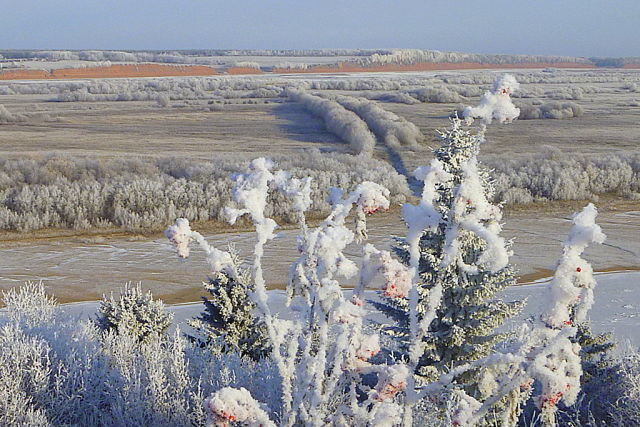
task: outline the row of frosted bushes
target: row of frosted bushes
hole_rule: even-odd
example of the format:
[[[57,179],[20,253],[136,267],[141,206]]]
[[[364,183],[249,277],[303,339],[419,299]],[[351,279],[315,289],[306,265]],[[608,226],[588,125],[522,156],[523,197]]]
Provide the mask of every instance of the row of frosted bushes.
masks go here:
[[[558,200],[583,200],[594,199],[598,194],[612,193],[634,200],[640,199],[640,152],[621,152],[598,155],[583,155],[572,153],[564,153],[557,149],[548,147],[538,154],[517,159],[506,159],[500,156],[488,157],[484,163],[494,170],[493,175],[495,179],[496,198],[510,204],[524,204],[541,201]]]
[[[115,226],[130,230],[162,228],[178,216],[199,221],[220,220],[222,207],[228,203],[231,186],[229,175],[247,167],[245,158],[230,156],[210,162],[176,158],[166,159],[125,159],[105,160],[54,156],[43,159],[28,159],[0,160],[0,229],[28,231],[51,227],[82,229]],[[316,150],[309,150],[287,157],[275,158],[278,164],[290,171],[294,176],[313,177],[313,209],[320,214],[328,213],[327,189],[331,187],[351,188],[366,180],[379,182],[390,190],[396,203],[403,202],[409,193],[405,178],[394,171],[388,163],[374,159],[335,153],[323,154]],[[283,197],[274,196],[268,207],[269,214],[287,221],[290,211],[290,202]]]
[[[425,77],[375,77],[340,79],[307,79],[295,80],[279,78],[249,77],[187,77],[144,79],[108,79],[77,81],[7,82],[0,84],[0,95],[38,94],[53,95],[52,101],[106,101],[154,99],[160,93],[167,93],[174,99],[194,99],[218,96],[223,98],[238,97],[278,97],[286,87],[309,90],[388,91],[406,91],[424,88],[442,89],[447,88],[461,96],[478,96],[493,82],[494,74],[486,72],[466,74],[442,74]],[[526,85],[570,84],[581,86],[569,87],[540,88],[528,86],[523,88],[520,96],[542,96],[560,99],[579,99],[585,94],[595,93],[605,90],[592,84],[610,84],[619,85],[619,90],[636,91],[640,80],[638,73],[628,72],[590,72],[572,73],[560,71],[556,72],[514,72],[520,82]]]

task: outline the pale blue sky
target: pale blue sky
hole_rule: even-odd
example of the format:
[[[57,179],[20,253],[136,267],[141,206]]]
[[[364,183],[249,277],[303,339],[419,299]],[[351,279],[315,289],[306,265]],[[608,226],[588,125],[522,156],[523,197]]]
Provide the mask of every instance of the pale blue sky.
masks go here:
[[[517,53],[583,56],[640,56],[640,0],[464,0],[450,1],[412,0],[403,1],[359,0],[175,0],[171,1],[159,0],[0,0],[0,48],[95,49],[280,48],[415,48],[482,53]]]

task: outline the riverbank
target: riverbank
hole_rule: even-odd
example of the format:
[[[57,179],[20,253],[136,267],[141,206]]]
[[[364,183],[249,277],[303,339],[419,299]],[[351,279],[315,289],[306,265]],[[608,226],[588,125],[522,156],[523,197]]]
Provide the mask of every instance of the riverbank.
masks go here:
[[[29,280],[43,280],[61,302],[88,301],[100,299],[102,295],[117,290],[127,282],[142,282],[143,286],[168,303],[181,303],[198,300],[204,294],[201,284],[207,278],[208,268],[204,253],[194,247],[188,260],[178,259],[174,250],[164,236],[157,233],[152,235],[82,236],[59,238],[44,238],[3,243],[0,249],[0,289],[8,289]],[[518,270],[521,283],[532,282],[551,275],[561,251],[561,243],[569,231],[571,214],[580,208],[581,204],[575,208],[566,206],[553,212],[523,211],[506,211],[502,236],[514,240],[512,262]],[[606,244],[589,246],[585,256],[598,272],[637,270],[640,266],[640,242],[637,238],[640,233],[640,210],[621,211],[603,205],[597,220],[608,237]],[[289,225],[278,230],[278,237],[267,244],[263,261],[267,283],[270,289],[284,288],[290,263],[297,258],[296,241],[298,230]],[[404,236],[406,228],[399,216],[399,207],[371,216],[368,221],[369,242],[381,249],[389,249],[394,243],[393,236]],[[203,234],[211,244],[222,249],[232,243],[250,267],[255,235],[248,227],[237,230],[209,228],[195,224],[193,228]],[[346,255],[357,262],[362,253],[359,245],[352,244],[347,248]],[[347,286],[355,284],[354,279],[342,282]]]

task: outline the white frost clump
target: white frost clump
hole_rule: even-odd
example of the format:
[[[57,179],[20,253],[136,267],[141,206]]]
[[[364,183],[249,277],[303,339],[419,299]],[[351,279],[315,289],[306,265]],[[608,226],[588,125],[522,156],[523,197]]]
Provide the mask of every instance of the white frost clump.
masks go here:
[[[172,225],[165,230],[164,234],[176,248],[178,256],[182,258],[188,258],[190,253],[189,244],[194,240],[193,233],[190,227],[188,219],[182,218],[178,218],[173,226]]]
[[[573,226],[567,239],[564,243],[563,253],[550,286],[550,295],[549,308],[542,316],[542,320],[551,327],[558,328],[571,324],[570,313],[572,307],[575,311],[575,321],[580,322],[586,321],[586,313],[591,307],[594,301],[593,290],[596,283],[593,277],[593,270],[589,263],[580,257],[590,242],[603,243],[606,237],[599,226],[594,222],[598,212],[593,204],[589,204],[580,213],[575,215],[573,219]]]
[[[471,426],[475,425],[477,420],[475,417],[475,413],[481,408],[482,404],[471,396],[469,396],[461,390],[453,390],[453,396],[457,401],[456,408],[453,412],[451,419],[452,425],[457,426]]]
[[[412,285],[413,275],[413,271],[391,256],[390,252],[377,250],[373,245],[367,244],[364,249],[363,263],[361,273],[361,286],[366,287],[373,279],[377,273],[381,273],[384,279],[384,285],[383,289],[385,297],[400,298],[406,298]]]
[[[516,119],[519,115],[520,111],[513,103],[510,97],[512,93],[519,89],[519,84],[513,75],[505,74],[494,82],[492,90],[486,92],[482,97],[478,106],[474,107],[466,107],[463,112],[463,117],[472,122],[474,118],[480,118],[487,124],[491,123],[494,118],[501,123],[510,122]]]
[[[357,186],[350,196],[353,200],[350,200],[348,209],[351,209],[351,204],[356,203],[355,228],[357,241],[365,240],[368,238],[366,224],[366,215],[375,213],[380,210],[387,210],[390,204],[389,197],[389,190],[376,183],[365,181]]]
[[[385,284],[384,295],[390,297],[398,298],[399,297],[407,297],[412,284],[413,275],[411,270],[407,268],[400,262],[392,258],[390,253],[387,251],[382,251],[380,255],[380,259],[382,274],[385,280]]]
[[[461,167],[463,174],[463,180],[454,192],[455,198],[451,215],[452,221],[446,232],[443,265],[448,265],[456,261],[459,267],[473,274],[478,274],[477,266],[466,265],[458,252],[460,234],[459,229],[466,230],[472,232],[485,241],[486,246],[479,258],[477,264],[494,273],[504,268],[508,265],[510,253],[506,246],[506,242],[499,234],[501,230],[500,222],[502,214],[498,207],[489,203],[485,195],[478,168],[477,156],[473,154]]]
[[[423,188],[422,197],[417,205],[405,204],[402,209],[402,216],[408,227],[407,236],[407,241],[409,245],[410,256],[412,260],[411,267],[417,268],[419,259],[419,240],[422,235],[423,231],[428,229],[433,230],[437,227],[442,218],[435,205],[438,200],[437,185],[451,181],[452,175],[444,170],[444,166],[442,162],[434,158],[428,166],[424,166],[419,168],[414,171],[414,175],[418,180],[423,181]]]
[[[379,335],[375,334],[370,335],[366,335],[361,337],[360,344],[356,352],[356,357],[361,360],[366,361],[380,352],[380,348]]]
[[[374,391],[372,391],[374,398],[379,401],[383,401],[394,398],[396,394],[404,390],[407,386],[407,382],[410,375],[409,373],[409,369],[406,364],[394,364],[396,365],[383,366],[378,373],[378,381],[375,387]]]
[[[403,408],[398,404],[392,401],[384,401],[377,409],[373,417],[371,425],[378,427],[393,427],[398,425],[402,423]]]
[[[245,388],[236,389],[231,387],[226,387],[214,393],[206,399],[204,403],[207,416],[207,427],[222,426],[228,426],[232,423],[241,423],[244,425],[255,427],[274,427],[277,425],[270,420],[265,407],[255,400]]]
[[[312,205],[311,192],[311,184],[312,178],[308,177],[303,179],[292,178],[288,172],[282,171],[278,171],[275,175],[275,179],[279,190],[292,200],[292,208],[296,213],[303,214]]]
[[[164,233],[169,240],[176,248],[178,256],[182,258],[188,258],[190,253],[189,244],[194,241],[205,251],[207,260],[212,272],[224,272],[228,274],[233,278],[237,277],[237,273],[233,258],[229,252],[222,251],[208,244],[201,234],[191,230],[188,219],[182,218],[177,218],[175,224],[167,228]]]
[[[225,211],[226,216],[232,226],[236,222],[238,218],[246,214],[250,215],[253,222],[266,233],[261,236],[267,240],[273,237],[273,235],[265,232],[269,229],[275,230],[276,226],[275,221],[264,216],[264,212],[267,203],[266,201],[269,190],[269,183],[275,180],[275,176],[271,171],[273,164],[271,160],[263,158],[257,158],[250,162],[247,174],[238,174],[233,177],[235,183],[232,194],[233,201],[244,207],[240,209],[226,208]]]
[[[376,212],[379,210],[387,210],[390,204],[389,197],[389,191],[380,185],[372,182],[365,181],[357,186],[353,193],[358,195],[356,202],[358,209],[362,209],[365,214],[371,214]]]

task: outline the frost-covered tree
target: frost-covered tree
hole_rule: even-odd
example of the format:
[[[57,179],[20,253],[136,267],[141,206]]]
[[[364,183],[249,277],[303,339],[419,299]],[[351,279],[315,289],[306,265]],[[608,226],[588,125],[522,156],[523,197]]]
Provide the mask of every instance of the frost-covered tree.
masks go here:
[[[172,313],[165,312],[162,300],[154,300],[150,291],[143,292],[140,282],[133,285],[128,283],[122,288],[118,297],[114,297],[113,293],[108,296],[103,296],[95,321],[96,325],[103,331],[115,331],[120,334],[128,334],[138,338],[140,342],[147,341],[165,333],[174,318]]]
[[[266,332],[264,322],[254,314],[256,306],[248,294],[254,291],[250,273],[241,267],[241,261],[235,249],[229,246],[229,252],[233,264],[238,273],[236,277],[224,271],[214,271],[210,273],[209,280],[203,283],[204,288],[210,293],[209,298],[202,297],[205,308],[198,318],[192,319],[187,323],[198,332],[190,338],[223,353],[234,351],[258,361],[270,352],[269,341]]]
[[[588,383],[592,377],[596,375],[598,370],[607,367],[610,363],[610,352],[616,345],[611,333],[607,332],[599,334],[594,334],[589,322],[577,323],[577,331],[575,341],[580,345],[581,349],[580,355],[582,360],[583,374],[582,383]]]
[[[444,179],[424,185],[434,185],[439,221],[433,229],[423,230],[419,242],[419,312],[425,311],[423,305],[435,285],[442,286],[442,300],[423,344],[424,348],[416,373],[426,381],[433,381],[438,375],[460,364],[478,359],[489,354],[498,343],[506,338],[506,334],[494,332],[506,320],[518,313],[522,306],[520,302],[507,303],[496,297],[499,292],[516,281],[514,268],[508,264],[508,246],[499,235],[501,214],[499,207],[489,203],[493,189],[486,171],[479,168],[476,157],[483,135],[471,133],[460,119],[454,118],[450,129],[441,134],[442,145],[435,152],[435,159],[431,167],[417,171],[417,177],[424,179],[438,168]],[[408,301],[386,296],[386,304],[379,305],[397,324],[386,329],[396,335],[408,336]],[[401,260],[408,265],[410,254],[407,242],[402,238],[394,249]],[[405,219],[411,215],[411,209],[404,208]]]
[[[189,244],[194,241],[205,251],[211,271],[208,282],[203,283],[211,295],[211,299],[204,298],[205,311],[200,316],[189,323],[201,336],[192,337],[203,344],[211,345],[216,351],[225,352],[237,351],[257,361],[269,352],[270,345],[263,321],[253,314],[257,306],[249,296],[255,291],[255,285],[249,272],[242,268],[240,259],[232,246],[228,251],[222,251],[210,245],[200,233],[191,230],[188,220],[180,218],[165,231],[165,235],[175,246],[179,257],[186,258],[190,255]]]
[[[516,272],[509,262],[509,245],[500,235],[501,207],[490,203],[494,190],[487,171],[481,168],[477,159],[480,145],[484,140],[485,125],[478,133],[472,133],[461,119],[454,117],[448,130],[441,133],[441,146],[435,150],[431,165],[417,169],[414,176],[424,182],[422,198],[417,205],[404,205],[403,216],[409,228],[406,239],[399,239],[394,249],[397,256],[414,271],[416,285],[407,295],[385,292],[386,303],[376,305],[398,324],[385,328],[387,332],[400,337],[420,383],[430,383],[458,366],[480,359],[492,353],[497,345],[508,338],[508,334],[496,331],[505,321],[519,312],[523,302],[506,302],[499,298],[499,292],[516,282]],[[480,117],[488,124],[493,118],[505,123],[517,117],[518,112],[508,96],[517,84],[508,76],[497,80],[492,91],[486,93],[478,107],[466,109],[469,123],[472,116]],[[460,374],[456,381],[464,386],[466,393],[482,401],[490,397],[493,390],[485,386],[485,377],[493,375],[489,370],[478,367]],[[495,402],[500,411],[505,402]]]

